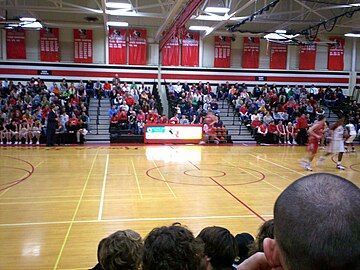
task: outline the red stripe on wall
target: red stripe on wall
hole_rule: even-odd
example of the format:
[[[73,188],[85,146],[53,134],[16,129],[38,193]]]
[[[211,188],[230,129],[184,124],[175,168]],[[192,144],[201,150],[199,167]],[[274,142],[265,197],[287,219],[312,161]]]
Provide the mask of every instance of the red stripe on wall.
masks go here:
[[[0,74],[7,74],[24,75],[38,75],[37,70],[25,69],[12,69],[0,68]]]

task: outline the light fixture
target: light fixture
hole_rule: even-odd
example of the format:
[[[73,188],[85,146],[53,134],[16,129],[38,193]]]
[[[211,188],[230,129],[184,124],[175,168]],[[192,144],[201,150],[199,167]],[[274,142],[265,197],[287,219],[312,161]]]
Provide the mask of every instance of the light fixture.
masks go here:
[[[230,19],[230,16],[209,15],[199,15],[196,17],[193,18],[197,20],[212,21],[225,21],[230,20],[234,21],[244,19],[248,17],[231,17]]]
[[[348,5],[355,7],[360,7],[360,3],[355,3],[351,4]]]
[[[20,17],[19,20],[23,22],[34,22],[38,20],[36,18],[26,17]]]
[[[34,28],[38,29],[43,27],[41,23],[39,21],[36,21],[32,22],[24,22],[20,23],[20,26],[23,28]]]
[[[360,31],[358,31],[354,32],[347,33],[343,36],[349,37],[358,38],[360,38]]]
[[[105,13],[109,15],[118,16],[138,16],[136,12],[135,11],[131,11],[123,9],[118,9],[114,10],[106,10]]]
[[[270,33],[264,36],[264,38],[268,40],[286,40],[294,38],[298,36],[299,36],[299,34],[293,35],[282,34],[274,33]]]
[[[275,33],[280,34],[286,34],[287,32],[288,31],[284,30],[278,29],[280,30],[276,30]]]
[[[223,7],[206,7],[204,11],[206,12],[213,13],[227,13],[231,10],[229,8]]]
[[[107,22],[107,25],[110,26],[125,27],[127,27],[129,25],[128,22],[120,22],[114,21],[111,21]]]
[[[189,30],[198,31],[208,31],[212,29],[212,27],[206,26],[191,26],[190,25]]]
[[[126,3],[110,2],[106,2],[106,7],[109,8],[121,9],[128,10],[132,9],[132,5],[130,3]]]

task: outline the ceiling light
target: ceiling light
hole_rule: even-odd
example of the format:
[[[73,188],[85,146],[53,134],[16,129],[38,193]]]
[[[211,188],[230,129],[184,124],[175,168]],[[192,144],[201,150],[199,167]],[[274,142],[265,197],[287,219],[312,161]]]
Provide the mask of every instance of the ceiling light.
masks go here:
[[[189,30],[198,31],[208,31],[212,29],[212,27],[204,26],[191,26],[190,25]]]
[[[34,22],[38,20],[36,18],[26,17],[20,17],[19,20],[23,22]]]
[[[107,2],[106,5],[107,8],[111,8],[122,9],[128,10],[132,9],[132,5],[129,3],[125,3],[111,2]]]
[[[234,21],[244,19],[248,17],[233,17],[229,18],[230,16],[209,15],[198,15],[198,16],[193,19],[199,20],[210,21],[223,21],[230,20]]]
[[[355,3],[351,4],[348,5],[355,7],[360,7],[360,3]]]
[[[204,11],[206,12],[213,13],[227,13],[231,10],[229,8],[223,7],[206,7]]]
[[[276,30],[275,33],[280,34],[285,34],[288,32],[285,30]]]
[[[242,20],[248,18],[248,16],[243,16],[245,17],[232,17],[229,19],[233,21]]]
[[[126,27],[129,25],[127,22],[120,22],[114,21],[110,21],[106,23],[108,24],[106,25],[111,26]]]
[[[123,9],[118,9],[114,10],[106,10],[105,13],[110,15],[117,16],[138,16],[136,12],[135,11],[131,11]]]
[[[297,35],[290,35],[274,33],[270,33],[264,36],[264,38],[268,40],[285,40],[294,38],[300,35],[296,34]]]
[[[33,22],[22,22],[20,25],[21,27],[26,28],[41,28],[43,27],[41,23],[37,21]]]
[[[351,33],[347,33],[343,36],[349,37],[358,38],[360,37],[360,32],[349,32]]]

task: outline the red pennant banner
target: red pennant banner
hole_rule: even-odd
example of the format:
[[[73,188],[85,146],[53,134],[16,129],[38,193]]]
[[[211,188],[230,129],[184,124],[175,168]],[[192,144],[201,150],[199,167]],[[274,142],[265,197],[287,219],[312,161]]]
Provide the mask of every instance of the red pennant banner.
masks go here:
[[[299,57],[299,69],[302,70],[315,70],[316,58],[317,45],[315,44],[311,44],[309,45],[302,45],[300,46]]]
[[[242,66],[244,68],[259,68],[259,63],[260,43],[260,38],[258,37],[244,37],[243,42]]]
[[[77,63],[92,63],[93,61],[93,31],[91,30],[79,29],[75,29],[73,30],[74,40],[74,62]]]
[[[181,60],[182,66],[196,67],[199,66],[199,33],[195,32],[186,32],[183,34],[182,41],[182,62]]]
[[[145,29],[130,29],[129,32],[129,64],[132,65],[146,65],[147,55],[147,30]]]
[[[217,36],[215,36],[215,46],[214,63],[214,67],[225,68],[229,68],[231,63],[231,37]]]
[[[44,28],[40,29],[40,59],[41,61],[54,62],[59,62],[60,60],[59,38],[59,29],[57,28]]]
[[[176,37],[174,37],[166,44],[162,50],[162,65],[165,66],[179,66],[180,64],[180,48],[179,39]]]
[[[287,45],[285,44],[274,43],[270,43],[270,69],[286,69],[287,59]]]
[[[331,70],[340,71],[344,70],[344,53],[345,39],[340,37],[330,37],[329,40],[334,44],[330,44],[328,48],[328,70]]]
[[[127,62],[127,29],[109,28],[108,39],[109,59],[109,63],[112,64],[126,64]]]
[[[7,29],[6,32],[6,47],[7,59],[26,59],[26,33],[24,29]]]

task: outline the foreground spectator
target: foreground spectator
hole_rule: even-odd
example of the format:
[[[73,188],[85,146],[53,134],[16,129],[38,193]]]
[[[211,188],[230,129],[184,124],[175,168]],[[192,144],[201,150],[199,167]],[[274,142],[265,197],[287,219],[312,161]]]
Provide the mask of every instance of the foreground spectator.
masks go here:
[[[265,238],[264,243],[264,253],[258,253],[251,257],[238,267],[237,270],[268,269],[307,270],[360,270],[360,190],[355,184],[341,177],[329,174],[319,173],[303,177],[293,183],[281,193],[275,204],[274,211],[274,231],[275,239]]]
[[[272,218],[271,220],[265,221],[259,229],[256,237],[254,242],[250,245],[249,250],[249,256],[253,255],[258,252],[264,252],[263,243],[263,242],[265,238],[269,238],[274,239],[274,221]]]
[[[91,270],[136,270],[140,269],[141,264],[141,260],[143,249],[143,242],[140,235],[136,232],[131,230],[125,230],[123,231],[118,231],[105,238],[101,240],[98,246],[98,250],[97,254],[99,263]]]
[[[205,259],[205,270],[229,270],[233,269],[232,265],[238,253],[238,249],[237,244],[233,235],[225,228],[219,227],[213,226],[215,227],[208,227],[203,229],[198,236],[204,243],[205,247],[204,251]]]
[[[143,270],[195,270],[199,269],[201,260],[203,256],[203,246],[202,242],[194,238],[192,232],[179,224],[175,224],[168,227],[161,227],[153,229],[149,234],[145,240],[144,246],[143,265]]]

